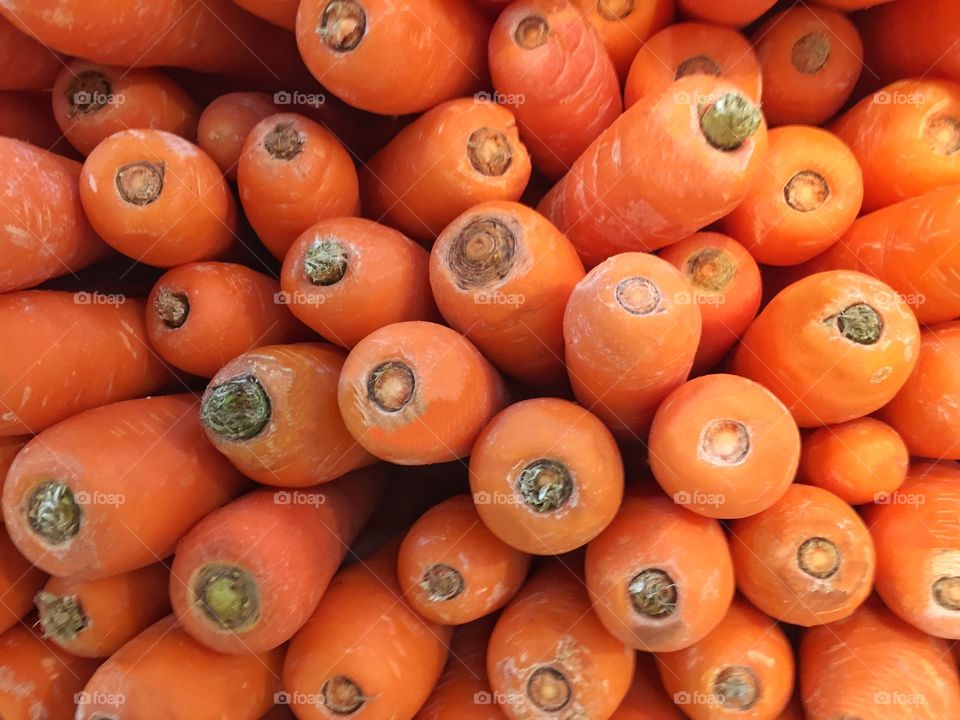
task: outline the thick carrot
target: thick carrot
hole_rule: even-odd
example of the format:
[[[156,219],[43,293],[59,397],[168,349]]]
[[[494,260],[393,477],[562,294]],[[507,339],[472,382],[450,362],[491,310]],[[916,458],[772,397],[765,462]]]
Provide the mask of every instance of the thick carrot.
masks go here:
[[[490,639],[487,658],[487,668],[493,693],[503,713],[513,720],[531,720],[587,718],[601,720],[609,719],[628,692],[634,670],[634,653],[609,633],[591,611],[589,598],[575,569],[566,567],[563,559],[548,560],[500,615]]]
[[[762,285],[760,271],[756,262],[747,250],[733,238],[715,232],[699,232],[662,250],[658,255],[679,269],[691,285],[691,298],[700,309],[702,320],[702,331],[693,366],[693,374],[701,374],[715,367],[735,344],[755,317],[760,306]]]
[[[29,440],[31,436],[27,435],[17,436],[4,436],[0,435],[0,509],[2,509],[2,490],[7,473],[15,457],[23,447]]]
[[[340,416],[337,404],[338,381],[345,359],[345,352],[331,345],[316,342],[262,347],[247,352],[227,364],[213,377],[203,397],[200,419],[209,440],[245,475],[264,484],[283,487],[305,487],[329,481],[349,471],[372,463],[373,459],[352,437]]]
[[[794,656],[787,637],[775,622],[740,599],[736,599],[716,628],[700,641],[688,648],[674,652],[658,653],[656,657],[662,681],[678,706],[693,720],[724,720],[736,718],[764,719],[777,717],[789,703],[794,687]]]
[[[320,219],[359,214],[359,191],[356,171],[350,156],[334,135],[319,124],[302,115],[290,113],[279,113],[261,120],[248,134],[241,153],[237,173],[240,196],[247,218],[260,239],[275,257],[282,260],[293,241]]]
[[[614,439],[600,420],[585,409],[569,401],[553,398],[539,398],[519,402],[507,408],[489,423],[477,441],[470,458],[470,484],[480,517],[491,531],[510,546],[532,554],[547,555],[564,553],[581,547],[594,538],[614,519],[623,494],[624,474],[622,461]]]
[[[141,301],[121,296],[45,291],[26,291],[0,295],[0,334],[5,340],[0,356],[0,435],[7,436],[40,431],[57,422],[90,408],[155,392],[169,384],[172,375],[149,348],[144,325],[144,305]]]
[[[659,95],[675,81],[689,75],[705,75],[723,78],[737,86],[752,102],[759,102],[761,95],[761,68],[756,54],[747,39],[735,29],[706,23],[684,22],[665,28],[646,41],[632,59],[624,90],[625,105],[629,108],[643,98]]]
[[[113,655],[96,671],[79,696],[76,720],[96,720],[115,717],[224,718],[235,720],[258,720],[274,703],[274,698],[280,690],[280,677],[283,655],[280,649],[264,653],[228,656],[209,649],[192,639],[171,615],[150,626]]]
[[[682,239],[729,213],[746,195],[757,172],[767,136],[759,109],[730,81],[707,76],[684,77],[662,93],[645,98],[629,109],[582,153],[569,172],[541,201],[539,208],[574,244],[588,268],[614,254],[628,250],[654,250]]]
[[[363,0],[305,0],[300,3],[296,25],[298,46],[308,68],[323,85],[344,101],[357,108],[386,115],[422,112],[446,100],[471,93],[481,87],[486,74],[486,41],[489,31],[489,22],[480,11],[467,2],[446,2],[442,0]]]
[[[37,92],[47,91],[51,89],[58,73],[63,65],[63,61],[55,51],[49,49],[29,35],[22,32],[5,18],[0,17],[0,90],[9,90]]]
[[[42,588],[46,578],[45,573],[32,565],[20,552],[11,539],[6,529],[0,524],[0,635],[16,624],[31,610],[33,596]]]
[[[699,516],[657,493],[632,492],[625,500],[616,518],[605,531],[588,545],[586,553],[586,583],[599,618],[610,632],[633,649],[657,652],[679,650],[699,641],[719,623],[726,613],[734,596],[734,572],[729,548],[720,524],[715,520]]]
[[[800,427],[811,427],[842,422],[866,415],[881,408],[894,397],[907,380],[917,361],[920,337],[917,322],[909,307],[893,289],[876,279],[858,272],[830,271],[809,275],[787,287],[770,302],[746,332],[733,357],[732,371],[763,384],[786,404]]]
[[[440,676],[447,658],[451,629],[425,621],[403,602],[396,578],[397,543],[391,543],[363,563],[347,567],[336,576],[308,622],[290,643],[283,669],[283,685],[299,720],[326,720],[356,714],[367,720],[411,720],[426,701]]]
[[[170,572],[167,566],[161,562],[135,570],[93,580],[80,580],[73,578],[51,577],[36,598],[39,622],[45,638],[55,643],[74,656],[96,658],[107,658],[152,624],[170,613],[169,583]]]
[[[202,517],[240,493],[247,483],[201,435],[195,397],[187,394],[139,399],[108,405],[76,415],[37,435],[17,456],[5,482],[3,507],[5,524],[15,543],[33,563],[55,575],[87,579],[105,577],[148,565],[170,554],[179,538]]]
[[[749,24],[758,18],[775,4],[775,0],[729,0],[725,2],[717,2],[717,0],[677,0],[678,8],[683,15],[710,22],[741,27]]]
[[[200,115],[197,129],[198,143],[202,150],[215,161],[226,177],[236,180],[239,162],[246,139],[255,126],[261,121],[277,112],[277,108],[269,94],[253,92],[235,92],[219,96],[208,105]]]
[[[54,118],[49,95],[45,94],[0,90],[0,137],[22,140],[44,150],[62,155],[71,156],[75,151],[64,139]]]
[[[624,253],[610,258],[590,272],[575,288],[565,311],[564,332],[568,373],[578,401],[601,418],[617,436],[628,439],[645,436],[657,407],[671,390],[685,381],[691,369],[699,341],[702,322],[699,309],[692,301],[690,286],[675,268],[664,260],[644,253]]]
[[[299,4],[299,0],[233,0],[233,2],[249,12],[291,32],[296,30],[296,17]]]
[[[805,626],[824,624],[848,617],[871,593],[875,569],[875,552],[868,528],[852,508],[832,493],[814,486],[795,484],[772,506],[752,516],[731,522],[731,547],[739,590],[760,610],[779,620]]]
[[[817,429],[803,439],[798,478],[804,482],[827,490],[853,505],[875,502],[895,491],[905,481],[909,460],[909,452],[903,439],[891,426],[872,417],[866,417]],[[921,357],[923,354],[923,345],[921,340]]]
[[[513,107],[522,138],[529,149],[535,166],[554,181],[562,177],[581,154],[621,114],[623,107],[616,70],[602,42],[589,22],[573,4],[564,0],[516,0],[501,13],[490,34],[488,53],[492,82],[498,94]]]
[[[504,543],[483,524],[470,495],[456,495],[433,507],[413,524],[402,542],[397,560],[399,584],[406,600],[417,612],[430,621],[447,625],[461,625],[491,614],[504,606],[523,584],[530,566],[530,557]]]
[[[674,0],[642,0],[638,2],[631,0],[572,0],[591,24],[605,47],[621,82],[626,78],[632,62],[636,54],[650,37],[672,23],[674,16]]]
[[[238,264],[221,262],[198,262],[178,266],[164,274],[153,287],[147,300],[146,327],[151,344],[166,362],[184,371],[203,377],[211,377],[229,361],[255,347],[305,340],[310,332],[294,318],[282,301],[279,283],[271,277]]]
[[[573,288],[584,276],[583,266],[573,246],[551,223],[533,209],[514,202],[490,202],[477,205],[456,219],[440,234],[431,252],[430,282],[441,313],[451,326],[462,332],[503,372],[526,383],[540,386],[563,383],[565,376],[563,357],[563,313]]]
[[[496,103],[474,99],[459,99],[444,103],[430,110],[403,130],[365,166],[361,174],[364,209],[368,216],[386,223],[413,237],[431,241],[456,217],[478,203],[493,200],[519,200],[529,180],[531,167],[527,149],[520,140],[514,115],[508,108]]]
[[[467,457],[480,432],[490,419],[506,405],[507,398],[505,385],[495,369],[468,340],[449,328],[429,322],[401,322],[376,330],[355,346],[347,358],[339,382],[338,403],[348,430],[367,451],[380,458],[398,464],[429,464]]]
[[[87,158],[80,176],[80,197],[91,225],[110,246],[135,260],[159,267],[170,267],[189,262],[216,258],[227,250],[235,239],[236,205],[229,188],[216,164],[196,146],[172,133],[150,129],[121,131],[101,142]]]
[[[81,166],[74,161],[51,154],[20,140],[0,136],[0,164],[5,170],[0,186],[0,257],[4,258],[0,271],[0,292],[28,288],[54,277],[78,271],[107,256],[110,250],[94,233],[83,212],[78,187]]]
[[[862,42],[855,26],[843,13],[830,9],[796,5],[773,16],[753,33],[753,40],[763,73],[763,111],[770,125],[799,124],[818,125],[833,117],[851,95],[863,68],[863,53]]]
[[[660,678],[653,653],[640,653],[636,654],[636,667],[634,677],[629,691],[621,704],[609,720],[681,720],[686,717],[674,703],[672,698],[666,691]]]

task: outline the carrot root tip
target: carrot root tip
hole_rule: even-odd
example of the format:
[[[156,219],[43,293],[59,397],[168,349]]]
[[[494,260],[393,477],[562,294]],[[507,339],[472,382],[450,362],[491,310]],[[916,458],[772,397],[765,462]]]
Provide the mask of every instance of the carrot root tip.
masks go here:
[[[946,576],[938,579],[933,585],[933,595],[936,603],[940,606],[948,610],[955,611],[960,611],[960,577],[956,576]]]
[[[596,5],[598,14],[605,19],[611,21],[622,20],[631,14],[635,9],[635,4],[634,0],[598,0]]]
[[[754,706],[760,698],[760,682],[753,670],[749,667],[738,665],[726,667],[718,673],[713,682],[713,690],[715,695],[722,699],[721,703],[723,707],[741,711],[748,710]]]
[[[700,127],[705,138],[714,147],[723,151],[732,151],[737,149],[759,129],[763,117],[758,107],[739,93],[729,93],[720,97],[705,107],[701,107]]]
[[[625,310],[631,314],[639,316],[643,316],[656,313],[660,307],[662,295],[658,287],[651,281],[645,277],[634,276],[620,281],[616,287],[615,296],[618,304]]]
[[[542,45],[546,42],[549,35],[549,26],[547,20],[540,16],[532,15],[523,18],[518,24],[514,33],[514,39],[516,44],[523,49],[530,50],[534,49]]]
[[[161,162],[157,163],[141,161],[121,166],[116,175],[116,185],[121,196],[125,202],[137,206],[146,206],[152,204],[161,196],[164,187],[165,163]]]
[[[633,577],[628,584],[628,591],[632,606],[638,614],[651,618],[662,618],[672,615],[676,610],[678,602],[677,584],[669,574],[658,568],[647,568]]]
[[[569,469],[561,463],[547,459],[539,459],[527,465],[520,474],[518,482],[519,493],[527,506],[539,513],[543,513],[557,510],[566,504],[573,492],[573,481]]]
[[[472,132],[468,139],[467,146],[467,156],[473,168],[483,175],[490,177],[498,177],[503,175],[509,168],[512,162],[513,151],[509,141],[505,134],[499,130],[487,127],[482,127]]]
[[[705,425],[701,433],[698,454],[705,461],[716,466],[731,466],[740,464],[749,456],[751,449],[751,439],[749,430],[743,423],[732,419],[714,419]]]
[[[76,596],[60,596],[42,591],[35,597],[35,603],[38,609],[39,621],[45,638],[54,640],[59,643],[68,642],[72,640],[89,625],[89,618],[84,614],[81,604]]]
[[[334,0],[327,5],[322,14],[317,33],[324,44],[335,52],[345,52],[355,49],[363,39],[366,29],[367,18],[364,9],[358,4],[352,0]]]
[[[725,290],[736,276],[737,272],[737,264],[730,254],[721,249],[713,248],[703,248],[687,259],[685,266],[686,276],[693,286],[699,289],[718,292]]]
[[[883,329],[883,320],[879,313],[872,307],[865,303],[856,303],[849,306],[834,316],[827,319],[827,323],[835,322],[837,329],[842,337],[853,343],[863,345],[873,345],[880,339]]]
[[[807,574],[818,579],[826,579],[838,572],[841,562],[841,553],[834,543],[824,537],[810,537],[799,546],[797,553],[797,563],[801,570]]]
[[[802,36],[794,44],[791,51],[791,61],[796,70],[804,74],[814,74],[820,71],[826,64],[829,59],[831,51],[830,39],[825,32],[815,31]]]
[[[960,118],[949,115],[941,115],[933,117],[929,120],[925,129],[925,133],[936,153],[949,156],[954,154],[960,150]]]
[[[430,602],[442,602],[451,600],[459,596],[465,590],[465,584],[462,574],[453,567],[442,564],[435,564],[425,572],[419,584]]]
[[[416,378],[412,370],[405,363],[398,361],[388,361],[374,368],[367,377],[367,394],[370,400],[379,408],[385,412],[392,413],[398,412],[408,405],[412,399],[416,388]]]
[[[697,55],[688,58],[681,62],[677,67],[675,75],[675,79],[679,79],[687,76],[696,74],[703,75],[709,75],[719,77],[722,71],[719,65],[711,57],[704,55]]]
[[[295,127],[292,122],[280,122],[264,137],[263,144],[266,151],[275,159],[289,162],[302,152],[306,141],[305,135]]]
[[[457,284],[461,289],[481,288],[502,280],[508,275],[513,267],[516,255],[516,237],[512,230],[499,219],[489,217],[473,219],[452,241],[447,254],[446,263],[454,277]]]
[[[200,419],[204,426],[218,435],[231,440],[248,440],[258,435],[269,422],[271,415],[271,404],[268,394],[258,380],[251,375],[230,380],[218,386],[208,389],[201,402]]]
[[[64,544],[79,533],[83,513],[72,492],[66,484],[58,481],[47,481],[40,485],[31,496],[28,506],[28,522],[31,529],[48,543],[54,545]]]
[[[829,184],[821,174],[813,171],[802,171],[793,175],[784,187],[783,191],[785,200],[790,207],[799,212],[811,212],[822,206],[828,200],[830,193]]]
[[[532,673],[527,683],[527,695],[533,704],[539,709],[546,712],[555,712],[561,710],[569,704],[573,693],[569,682],[563,673],[552,667],[541,667]]]
[[[188,296],[182,292],[175,292],[167,288],[161,288],[158,292],[155,301],[155,308],[158,315],[165,326],[170,329],[180,328],[186,321],[189,315],[190,307]]]
[[[315,286],[330,286],[339,282],[347,272],[348,260],[346,251],[337,239],[333,237],[315,238],[304,254],[304,276]]]
[[[333,714],[348,715],[356,712],[364,705],[367,700],[361,689],[353,680],[343,676],[336,676],[324,682],[321,692],[324,704]]]
[[[253,577],[240,567],[215,564],[203,566],[193,583],[195,601],[207,618],[214,622],[219,629],[235,631],[249,627],[257,621],[260,611],[259,590]]]
[[[96,70],[87,70],[78,73],[68,86],[65,93],[69,108],[68,118],[94,113],[106,106],[112,93],[112,86],[106,76]]]

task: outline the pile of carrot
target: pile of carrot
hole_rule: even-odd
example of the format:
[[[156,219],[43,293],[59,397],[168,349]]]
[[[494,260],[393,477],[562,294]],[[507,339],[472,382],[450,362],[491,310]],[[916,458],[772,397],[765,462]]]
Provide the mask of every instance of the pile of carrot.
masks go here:
[[[953,0],[331,0],[0,0],[0,720],[960,720],[960,9]]]

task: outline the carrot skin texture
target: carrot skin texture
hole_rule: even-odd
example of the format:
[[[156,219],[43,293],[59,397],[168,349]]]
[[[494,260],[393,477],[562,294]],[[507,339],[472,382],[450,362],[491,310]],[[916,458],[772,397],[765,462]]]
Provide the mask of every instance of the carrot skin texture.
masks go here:
[[[6,528],[0,525],[0,635],[15,626],[31,609],[33,595],[42,588],[46,578],[45,573],[32,565],[20,552],[11,539]]]
[[[260,121],[277,113],[277,108],[270,96],[264,93],[250,92],[234,92],[219,96],[206,106],[200,116],[197,128],[198,144],[216,163],[227,178],[236,181],[239,161],[247,136]]]
[[[50,90],[63,65],[63,61],[57,53],[49,49],[30,35],[22,32],[5,18],[0,17],[0,90],[9,90],[39,92]]]
[[[15,457],[23,447],[29,440],[31,436],[27,435],[19,436],[6,436],[0,435],[0,509],[2,509],[2,490],[6,476]]]
[[[299,0],[234,0],[232,1],[248,12],[290,32],[294,32],[296,28],[296,18]]]
[[[631,686],[625,698],[609,720],[681,720],[686,717],[673,702],[673,698],[667,692],[662,683],[653,653],[639,652],[636,657],[636,669]]]
[[[775,0],[731,0],[725,3],[718,3],[713,0],[678,0],[678,8],[682,14],[706,21],[737,26],[744,26],[754,21],[775,4]]]
[[[51,110],[50,97],[45,93],[34,93],[18,91],[0,90],[0,137],[22,140],[44,150],[73,158],[75,151],[64,138]]]
[[[606,48],[621,82],[625,80],[635,55],[649,38],[673,22],[675,13],[673,0],[653,0],[648,2],[624,4],[596,2],[589,0],[573,0],[594,28]]]

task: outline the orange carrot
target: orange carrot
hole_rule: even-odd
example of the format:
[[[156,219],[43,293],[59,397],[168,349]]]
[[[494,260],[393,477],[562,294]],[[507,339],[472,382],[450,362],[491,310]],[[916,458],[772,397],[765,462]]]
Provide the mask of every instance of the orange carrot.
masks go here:
[[[84,580],[56,577],[50,578],[36,598],[39,620],[45,638],[55,643],[70,653],[81,657],[102,658],[110,656],[138,634],[170,612],[169,584],[170,570],[162,563],[156,563],[139,569],[95,580]]]
[[[680,720],[686,716],[679,710],[665,689],[659,675],[654,654],[641,652],[636,654],[636,669],[631,687],[623,701],[609,720]]]
[[[894,1],[892,0],[819,0],[818,4],[845,10],[850,11],[863,9],[879,5],[885,3]]]
[[[22,555],[9,536],[7,530],[0,524],[0,635],[16,624],[31,610],[33,596],[43,586],[47,576],[39,569],[35,567]]]
[[[11,90],[37,92],[47,91],[51,88],[63,64],[59,54],[40,43],[30,34],[25,34],[6,19],[0,16],[0,90]]]
[[[71,157],[75,151],[64,139],[52,113],[50,97],[46,94],[21,92],[0,90],[0,137],[22,140],[44,150]]]
[[[259,122],[277,112],[277,108],[269,95],[253,92],[235,92],[220,96],[211,102],[201,113],[197,127],[198,143],[201,149],[214,160],[226,177],[236,180],[239,162],[246,138]]]
[[[510,109],[499,104],[475,99],[459,99],[444,103],[430,110],[403,130],[383,149],[372,158],[361,173],[363,205],[367,215],[418,239],[432,240],[456,217],[478,203],[493,200],[519,200],[532,173],[527,149],[520,141],[514,116]]]
[[[574,0],[580,11],[593,26],[612,61],[621,82],[625,79],[635,56],[647,40],[672,22],[674,18],[674,0],[647,0],[637,3],[632,0]]]
[[[233,2],[249,12],[289,31],[294,32],[296,28],[296,17],[299,4],[298,0],[233,0]]]
[[[39,434],[25,446],[15,460],[5,483],[3,509],[6,526],[18,548],[36,565],[53,574],[93,580],[146,566],[170,554],[179,538],[202,517],[241,492],[247,483],[201,435],[195,397],[187,394],[140,399],[107,405],[76,415]],[[107,448],[92,438],[106,438]]]
[[[417,612],[429,621],[447,625],[459,625],[481,618],[502,608],[513,596],[523,583],[530,565],[530,558],[506,544],[484,526],[470,495],[456,495],[433,507],[414,523],[401,544],[398,559],[399,584],[406,600]]]
[[[177,136],[161,130],[128,130],[114,134],[99,144],[88,156],[80,176],[80,197],[91,225],[112,247],[135,260],[159,267],[172,267],[180,264],[217,257],[229,248],[235,238],[236,206],[227,184],[215,163],[196,146]]]
[[[9,469],[15,457],[23,447],[30,440],[30,435],[14,436],[4,436],[0,435],[0,509],[2,509],[2,491],[5,479]]]
[[[678,7],[682,14],[699,19],[726,25],[744,26],[756,20],[775,4],[775,0],[730,0],[721,3],[716,0],[678,0]]]
[[[451,326],[462,332],[502,371],[526,383],[541,386],[562,383],[565,378],[563,359],[563,313],[572,290],[584,276],[583,267],[573,246],[552,224],[531,208],[513,202],[488,202],[476,206],[453,221],[439,236],[431,253],[430,280],[440,311]]]

